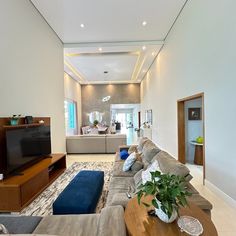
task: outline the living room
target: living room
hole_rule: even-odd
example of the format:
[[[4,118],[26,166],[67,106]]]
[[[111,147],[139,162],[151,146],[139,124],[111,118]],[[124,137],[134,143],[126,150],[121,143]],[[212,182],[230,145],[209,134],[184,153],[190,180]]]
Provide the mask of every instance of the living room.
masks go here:
[[[236,85],[234,63],[235,59],[234,46],[236,34],[233,26],[236,20],[234,10],[236,6],[234,1],[229,0],[220,2],[210,0],[200,1],[193,0],[173,2],[152,1],[148,4],[131,1],[118,3],[103,1],[99,4],[81,1],[77,3],[73,1],[50,1],[2,0],[0,9],[1,15],[1,50],[0,117],[9,117],[15,114],[37,117],[50,117],[52,153],[66,153],[66,141],[64,103],[66,97],[77,101],[78,115],[78,130],[85,119],[82,113],[84,100],[81,87],[99,85],[90,81],[83,82],[72,70],[72,75],[68,74],[64,53],[76,48],[84,48],[86,55],[88,48],[96,49],[96,53],[105,53],[108,47],[125,47],[119,52],[127,52],[133,47],[139,47],[139,53],[147,52],[148,48],[153,46],[156,50],[149,67],[140,69],[141,81],[134,82],[129,78],[127,84],[131,86],[140,86],[140,101],[125,101],[125,103],[140,103],[141,110],[141,124],[146,120],[146,111],[152,110],[151,140],[161,149],[167,152],[178,160],[179,154],[178,103],[193,96],[204,95],[204,104],[202,119],[204,123],[204,177],[196,168],[190,169],[193,176],[192,184],[213,206],[211,217],[219,235],[235,235],[236,229],[234,223],[236,194],[234,186],[236,161],[234,157],[235,126],[233,125],[236,110],[234,89]],[[104,170],[109,169],[115,154],[79,154],[74,156],[69,154],[69,163],[79,162],[80,157],[82,162],[101,159]],[[67,18],[65,14],[71,11],[73,16],[84,16],[84,18]],[[104,85],[118,85],[108,80]],[[69,83],[73,89],[68,89],[65,83]],[[227,107],[232,100],[232,109]],[[110,94],[101,95],[99,100]],[[70,38],[72,32],[78,33]],[[98,109],[92,108],[88,113]],[[64,27],[70,24],[70,28]],[[86,168],[90,168],[87,162]],[[90,30],[91,35],[86,33]],[[137,8],[137,12],[132,11]]]

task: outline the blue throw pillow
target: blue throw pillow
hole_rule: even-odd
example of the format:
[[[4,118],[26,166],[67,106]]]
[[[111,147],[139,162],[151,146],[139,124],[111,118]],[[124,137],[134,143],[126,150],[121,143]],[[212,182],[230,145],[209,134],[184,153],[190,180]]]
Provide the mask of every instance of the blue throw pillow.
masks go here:
[[[126,160],[127,159],[129,155],[127,150],[122,150],[120,153],[120,157],[122,160]]]

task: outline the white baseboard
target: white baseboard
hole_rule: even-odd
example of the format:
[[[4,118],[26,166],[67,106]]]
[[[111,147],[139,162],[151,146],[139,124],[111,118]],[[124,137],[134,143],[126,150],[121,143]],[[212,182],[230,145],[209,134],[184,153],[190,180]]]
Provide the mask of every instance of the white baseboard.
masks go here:
[[[206,187],[207,187],[214,193],[221,198],[227,203],[231,206],[235,208],[236,208],[236,200],[235,200],[229,196],[213,184],[210,181],[206,180],[205,179],[205,183]]]

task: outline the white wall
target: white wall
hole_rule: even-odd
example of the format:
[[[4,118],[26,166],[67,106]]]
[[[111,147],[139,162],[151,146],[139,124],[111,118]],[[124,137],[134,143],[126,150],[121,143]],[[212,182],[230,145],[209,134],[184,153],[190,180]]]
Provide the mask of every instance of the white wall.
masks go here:
[[[235,119],[236,115],[236,72],[235,68],[236,56],[235,50],[236,34],[235,28],[236,22],[235,12],[236,6],[236,1],[232,0],[219,1],[209,0],[190,0],[187,4],[168,37],[165,43],[165,45],[158,58],[153,65],[141,86],[141,101],[142,113],[144,114],[145,109],[153,109],[153,138],[156,143],[176,157],[177,157],[177,100],[201,92],[205,92],[205,131],[206,153],[206,179],[230,196],[236,200],[236,190],[235,186],[236,176],[236,155],[235,151],[236,133]]]
[[[197,137],[202,136],[203,136],[203,121],[201,120],[188,120],[188,109],[191,108],[202,108],[202,98],[197,98],[199,99],[195,99],[188,101],[186,101],[184,105],[185,111],[185,138],[186,158],[186,162],[193,163],[194,163],[194,159],[195,145],[191,144],[190,141],[196,140]]]
[[[82,123],[81,100],[81,85],[69,76],[69,75],[65,73],[64,76],[64,90],[65,98],[73,100],[77,102],[77,113],[78,123],[77,125],[78,129],[79,134],[80,132],[80,128]]]
[[[0,116],[10,116],[13,114],[17,114],[37,116],[51,116],[52,148],[52,152],[65,152],[65,146],[64,109],[63,102],[64,98],[63,81],[63,46],[61,42],[28,0],[1,0],[0,5],[0,83]]]

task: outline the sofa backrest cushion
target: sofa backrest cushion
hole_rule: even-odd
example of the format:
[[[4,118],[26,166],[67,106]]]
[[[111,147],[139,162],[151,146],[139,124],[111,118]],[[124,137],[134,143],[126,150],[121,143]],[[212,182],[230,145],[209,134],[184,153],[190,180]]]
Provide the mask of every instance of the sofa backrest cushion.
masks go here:
[[[98,227],[97,236],[118,236],[116,235],[122,236],[126,236],[126,228],[124,218],[124,210],[122,206],[110,206],[102,209],[99,220],[98,225]]]
[[[184,177],[186,177],[189,175],[190,171],[186,166],[178,161],[165,151],[160,151],[153,159],[153,161],[156,160],[158,161],[160,169],[163,173],[168,174],[166,173],[177,175]]]
[[[161,151],[151,140],[147,140],[149,141],[146,141],[143,147],[142,152],[143,155],[142,156],[144,164],[146,162],[151,163],[151,162],[155,155]]]
[[[142,152],[143,147],[146,141],[147,142],[149,139],[146,137],[142,137],[139,141],[139,143],[137,147],[138,152]]]

